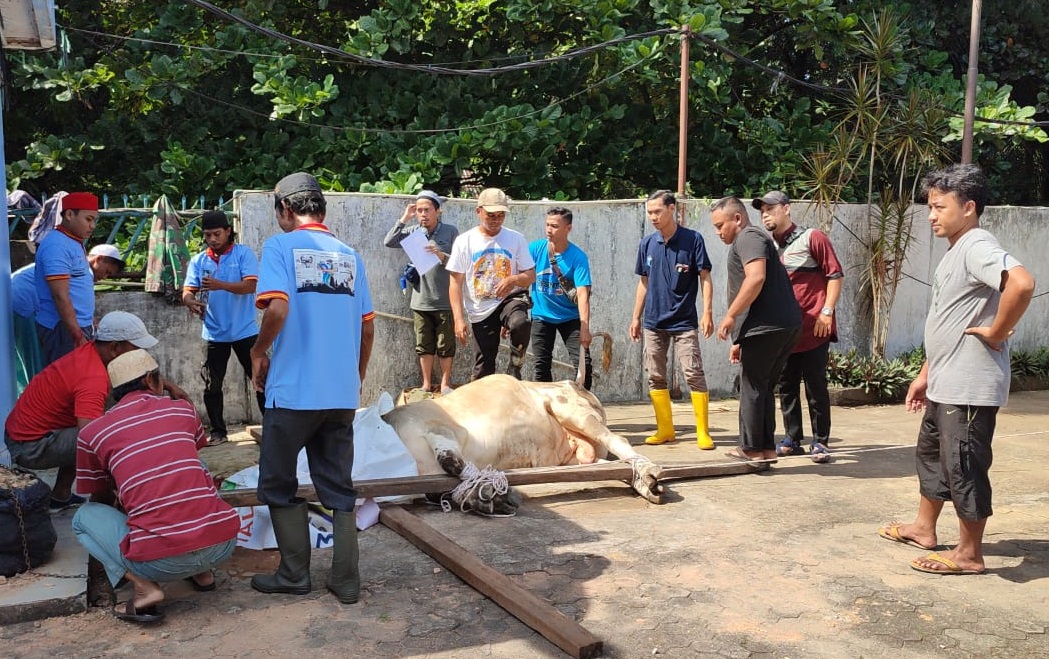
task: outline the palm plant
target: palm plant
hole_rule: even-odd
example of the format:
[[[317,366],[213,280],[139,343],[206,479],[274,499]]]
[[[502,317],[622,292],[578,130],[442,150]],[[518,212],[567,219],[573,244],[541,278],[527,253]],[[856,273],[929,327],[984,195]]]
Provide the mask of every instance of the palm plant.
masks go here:
[[[809,197],[816,203],[821,225],[829,226],[834,205],[858,196],[866,201],[865,227],[860,239],[867,251],[861,279],[865,315],[870,327],[870,351],[883,358],[888,335],[890,314],[912,239],[912,204],[916,198],[921,175],[927,168],[940,164],[947,154],[941,137],[949,130],[948,115],[939,98],[909,83],[910,66],[901,56],[910,41],[901,18],[893,9],[885,9],[868,21],[864,21],[856,36],[857,67],[836,110],[840,117],[828,144],[805,159],[808,178],[803,184]]]

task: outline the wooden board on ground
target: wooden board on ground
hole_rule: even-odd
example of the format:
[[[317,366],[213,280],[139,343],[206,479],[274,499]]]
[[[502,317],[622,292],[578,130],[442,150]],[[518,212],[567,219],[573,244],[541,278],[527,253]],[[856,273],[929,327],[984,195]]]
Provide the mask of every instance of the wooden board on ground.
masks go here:
[[[557,483],[604,481],[632,481],[633,472],[631,464],[622,462],[607,462],[597,464],[529,468],[504,471],[510,486]],[[420,476],[366,480],[359,481],[354,484],[359,498],[372,498],[386,496],[418,495],[451,491],[461,482],[458,478],[448,475],[426,475]],[[767,469],[769,465],[762,463],[741,463],[727,464],[701,464],[664,466],[660,481],[725,476],[752,473]],[[220,490],[220,497],[234,507],[259,505],[255,489]],[[312,485],[298,487],[296,497],[315,502],[317,497]]]
[[[380,522],[406,539],[476,590],[490,599],[573,657],[584,659],[600,656],[604,644],[583,627],[560,612],[547,602],[516,584],[505,575],[494,569],[410,512],[399,506],[388,506],[380,511]]]

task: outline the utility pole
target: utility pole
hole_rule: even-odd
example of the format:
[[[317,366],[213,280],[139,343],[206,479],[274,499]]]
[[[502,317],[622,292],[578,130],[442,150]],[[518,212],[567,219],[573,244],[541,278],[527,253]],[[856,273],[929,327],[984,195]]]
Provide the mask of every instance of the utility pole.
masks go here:
[[[977,88],[979,49],[982,0],[972,0],[969,57],[967,75],[967,82],[963,123],[962,164],[971,163],[973,159],[973,142],[975,107],[975,100]]]
[[[678,161],[678,178],[677,187],[679,223],[685,225],[685,214],[683,198],[686,189],[688,121],[689,50],[691,33],[690,26],[686,24],[682,26],[680,83],[679,96],[679,138]]]

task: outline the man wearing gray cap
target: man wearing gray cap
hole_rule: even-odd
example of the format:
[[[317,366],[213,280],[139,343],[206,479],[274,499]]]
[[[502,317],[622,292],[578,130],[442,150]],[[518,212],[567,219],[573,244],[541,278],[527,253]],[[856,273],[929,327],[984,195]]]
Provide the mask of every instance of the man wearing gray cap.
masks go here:
[[[451,274],[449,295],[455,320],[455,333],[461,344],[465,345],[472,332],[475,352],[474,380],[494,373],[502,329],[508,332],[511,345],[508,373],[519,379],[531,333],[530,308],[527,289],[535,280],[535,265],[523,234],[503,226],[510,202],[504,192],[496,187],[481,191],[477,201],[478,226],[460,235],[456,240],[446,267]]]
[[[231,351],[235,354],[250,381],[251,375],[250,351],[258,335],[254,301],[258,272],[258,261],[252,249],[234,242],[235,234],[224,212],[210,209],[201,216],[201,225],[207,249],[190,259],[181,299],[189,311],[203,320],[202,336],[206,343],[205,356],[201,369],[201,376],[205,384],[204,401],[211,428],[208,446],[214,446],[227,441],[227,428],[224,418],[223,384]],[[265,397],[257,392],[257,402],[261,414],[265,405]]]
[[[76,474],[75,463],[77,434],[86,424],[103,415],[110,384],[106,366],[119,355],[137,348],[151,348],[159,342],[146,329],[140,318],[128,312],[114,311],[104,316],[99,322],[94,341],[85,344],[55,361],[34,377],[16,402],[5,423],[5,442],[14,463],[28,469],[58,469],[50,506],[53,512],[83,503],[84,499],[72,493],[72,485]],[[185,392],[166,381],[163,386],[176,398],[188,399]]]
[[[781,260],[788,274],[802,314],[802,332],[781,372],[778,388],[786,436],[777,445],[777,455],[804,454],[800,386],[804,380],[812,433],[810,454],[813,462],[822,463],[830,460],[828,446],[831,423],[831,409],[826,372],[830,342],[838,341],[834,311],[843,284],[843,271],[828,237],[821,230],[795,226],[790,214],[790,199],[783,191],[774,190],[752,201],[752,205],[761,212],[762,222],[776,242]]]
[[[429,189],[418,192],[415,201],[407,206],[402,216],[387,233],[383,244],[390,248],[400,247],[403,240],[415,231],[424,231],[428,244],[426,250],[438,259],[439,264],[420,274],[411,263],[405,271],[407,277],[414,273],[413,280],[405,282],[411,289],[410,307],[413,315],[417,353],[422,374],[422,389],[430,391],[435,355],[439,361],[441,373],[441,393],[451,392],[451,374],[456,347],[454,324],[449,297],[449,274],[445,267],[458,232],[456,228],[440,221],[442,199]],[[418,226],[407,226],[413,216],[418,220]]]
[[[258,500],[268,506],[281,560],[275,574],[253,576],[251,586],[262,593],[308,594],[311,589],[309,528],[306,501],[295,496],[298,485],[296,473],[297,455],[304,447],[308,456],[311,478],[321,503],[333,511],[333,562],[326,586],[344,604],[356,603],[360,592],[359,555],[355,514],[356,495],[351,476],[353,461],[353,422],[374,339],[374,313],[364,263],[357,251],[338,240],[325,225],[326,202],[317,179],[301,171],[281,179],[274,189],[276,219],[283,233],[269,237],[263,247],[256,306],[264,310],[258,339],[251,351],[253,380],[256,391],[265,392],[266,403],[260,447]]]

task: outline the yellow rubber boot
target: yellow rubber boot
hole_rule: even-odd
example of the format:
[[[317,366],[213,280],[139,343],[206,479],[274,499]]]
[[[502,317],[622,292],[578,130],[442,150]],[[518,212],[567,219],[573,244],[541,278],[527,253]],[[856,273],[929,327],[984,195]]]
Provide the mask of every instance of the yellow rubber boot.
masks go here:
[[[646,444],[655,445],[676,441],[672,413],[670,394],[668,390],[651,390],[649,394],[654,408],[657,428],[655,434],[646,438]]]
[[[699,449],[706,450],[712,450],[716,447],[709,433],[709,392],[691,392],[691,399],[696,420],[697,436],[697,445]]]

